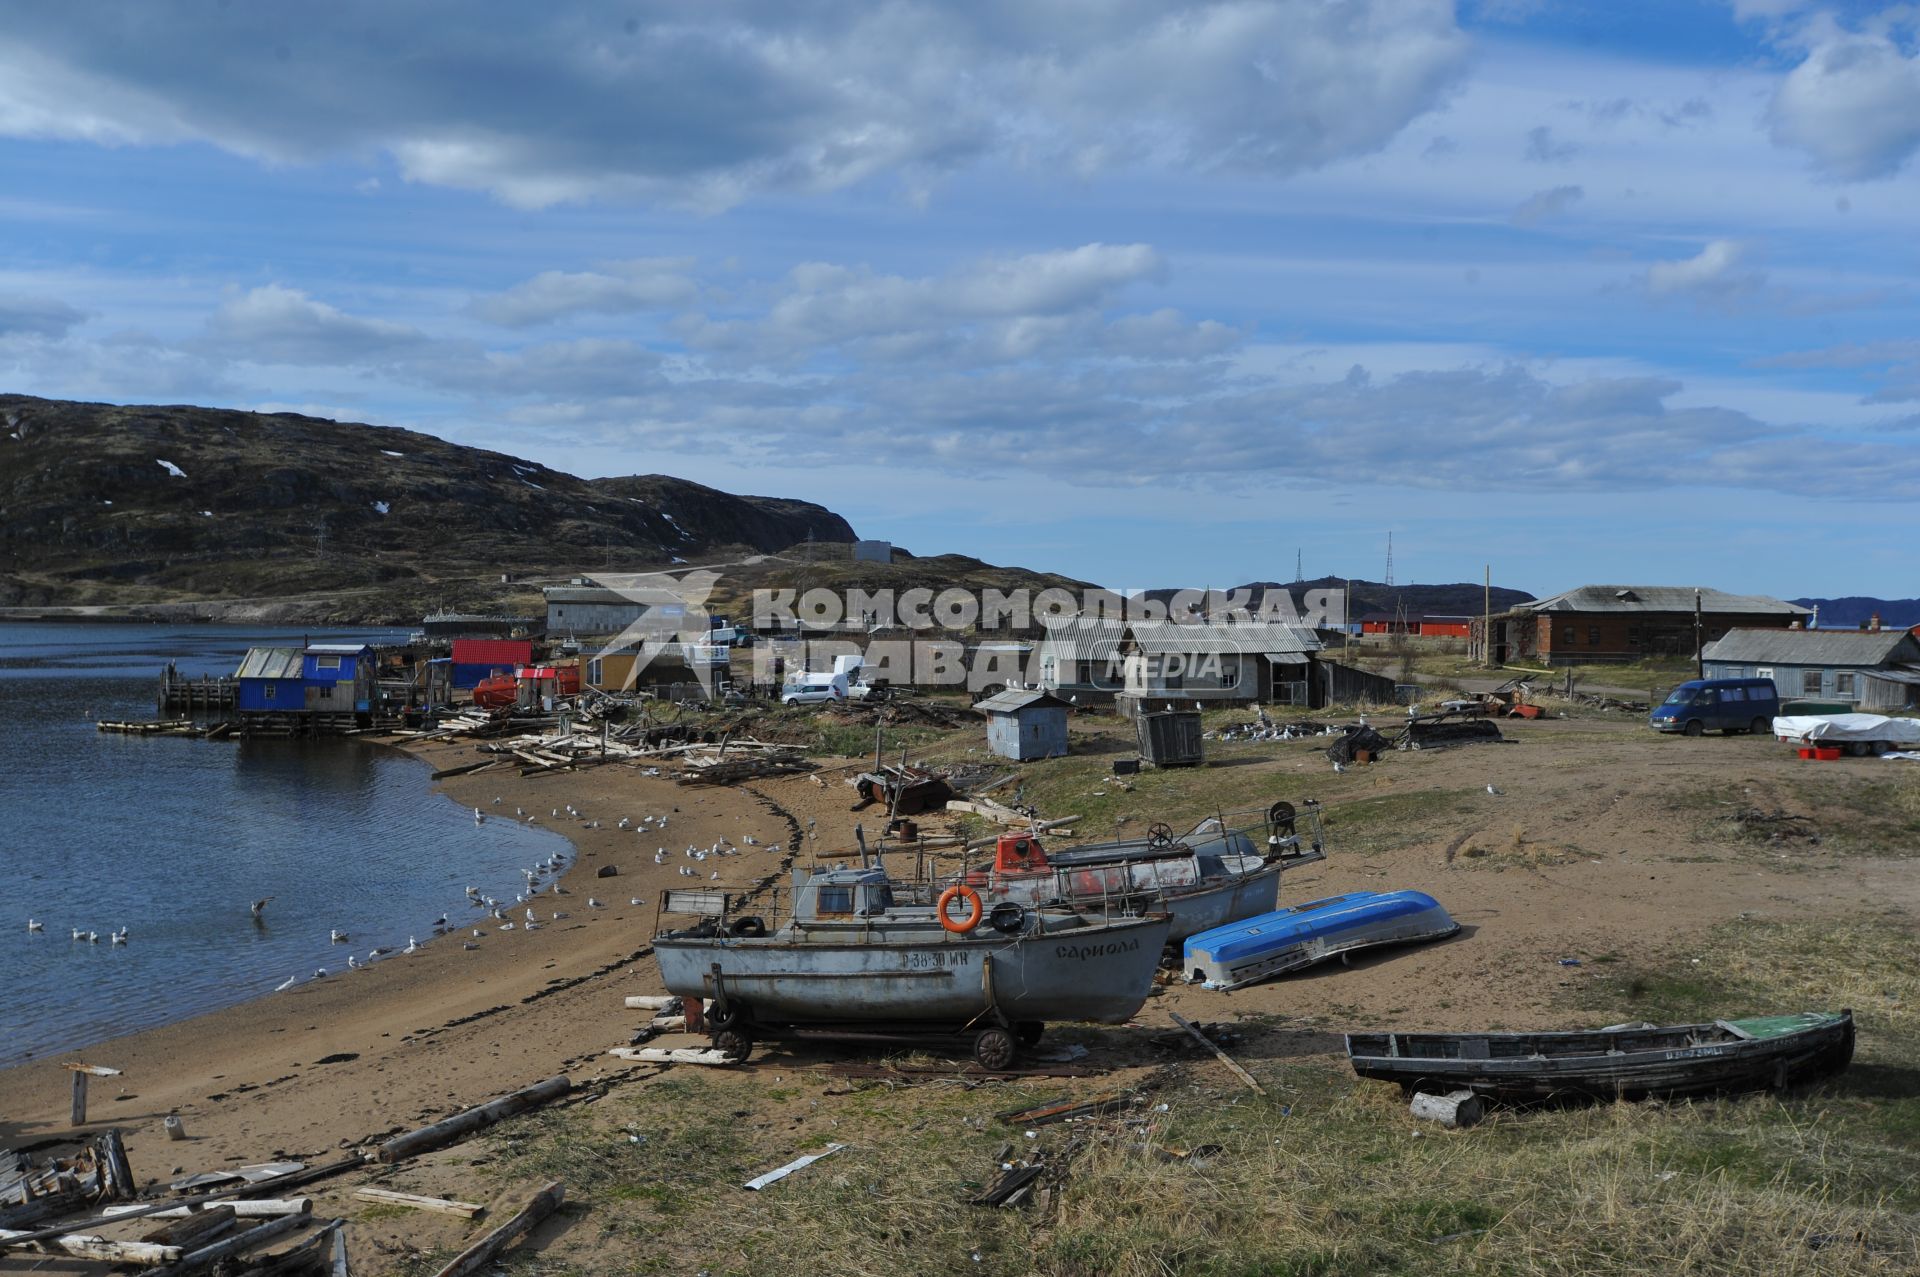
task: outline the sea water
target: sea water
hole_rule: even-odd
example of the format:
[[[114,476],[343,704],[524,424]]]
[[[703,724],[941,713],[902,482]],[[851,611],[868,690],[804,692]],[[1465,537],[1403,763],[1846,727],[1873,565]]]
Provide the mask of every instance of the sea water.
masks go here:
[[[471,809],[431,792],[427,764],[358,739],[220,740],[120,735],[96,730],[96,720],[152,720],[161,669],[170,660],[184,677],[232,674],[248,646],[330,641],[396,641],[396,632],[155,625],[0,623],[0,1066],[61,1051],[255,997],[268,996],[287,979],[310,980],[318,967],[348,979],[347,957],[366,962],[372,950],[428,941],[438,916],[468,926],[483,915],[467,901],[467,884],[508,902],[526,886],[521,871],[571,847],[561,835],[514,820],[510,803],[476,824]],[[98,944],[70,938],[74,928],[99,934]],[[109,933],[125,927],[129,942],[112,946]],[[271,898],[256,922],[248,904]]]

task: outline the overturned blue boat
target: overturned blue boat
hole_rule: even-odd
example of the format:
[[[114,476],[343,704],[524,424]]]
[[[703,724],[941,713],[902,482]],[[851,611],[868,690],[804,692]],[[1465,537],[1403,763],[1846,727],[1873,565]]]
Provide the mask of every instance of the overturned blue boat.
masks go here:
[[[1220,989],[1241,987],[1360,948],[1440,939],[1458,932],[1459,926],[1433,897],[1415,890],[1388,892],[1360,892],[1331,897],[1272,912],[1193,935],[1185,941],[1183,967],[1189,981]]]

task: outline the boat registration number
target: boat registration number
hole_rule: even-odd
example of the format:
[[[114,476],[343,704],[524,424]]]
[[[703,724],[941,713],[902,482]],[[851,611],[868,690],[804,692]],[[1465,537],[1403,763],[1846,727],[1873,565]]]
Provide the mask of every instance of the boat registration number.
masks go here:
[[[931,970],[971,966],[972,953],[965,950],[955,950],[949,951],[934,950],[930,951],[909,951],[903,956],[906,970]]]
[[[1663,1060],[1678,1060],[1707,1057],[1723,1053],[1728,1048],[1724,1046],[1712,1045],[1668,1051],[1663,1054]]]

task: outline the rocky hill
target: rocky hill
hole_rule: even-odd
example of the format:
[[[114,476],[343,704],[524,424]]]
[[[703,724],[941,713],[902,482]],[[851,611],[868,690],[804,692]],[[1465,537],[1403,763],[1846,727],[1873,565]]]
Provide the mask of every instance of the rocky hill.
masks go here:
[[[1424,615],[1479,616],[1488,597],[1480,583],[1390,585],[1359,579],[1323,577],[1288,583],[1268,581],[1248,583],[1230,588],[1259,596],[1266,591],[1290,591],[1298,606],[1306,592],[1331,589],[1349,589],[1348,614],[1352,621],[1377,612],[1391,616],[1401,612],[1412,619]],[[1491,608],[1496,614],[1535,597],[1527,592],[1503,587],[1492,587],[1490,593]],[[1173,589],[1158,589],[1147,592],[1163,599],[1173,596]]]
[[[314,603],[273,614],[307,620],[407,620],[434,606],[483,607],[507,603],[500,574],[516,578],[607,569],[633,571],[695,559],[776,552],[801,543],[851,542],[855,532],[841,516],[811,502],[731,494],[663,475],[586,480],[527,461],[401,429],[305,417],[178,406],[116,406],[0,396],[0,606],[32,606],[303,598]]]

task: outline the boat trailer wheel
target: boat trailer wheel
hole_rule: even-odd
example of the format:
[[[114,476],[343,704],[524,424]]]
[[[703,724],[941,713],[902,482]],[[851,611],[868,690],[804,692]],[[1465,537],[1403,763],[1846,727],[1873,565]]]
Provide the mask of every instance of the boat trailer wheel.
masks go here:
[[[991,1071],[1003,1071],[1011,1067],[1016,1056],[1018,1047],[1013,1034],[1004,1028],[995,1027],[982,1030],[975,1039],[973,1049],[974,1058],[982,1068]]]
[[[1267,814],[1268,822],[1280,836],[1290,836],[1296,832],[1296,810],[1293,804],[1284,800],[1273,803]]]
[[[736,1029],[728,1029],[715,1034],[712,1039],[713,1047],[721,1052],[730,1060],[737,1063],[745,1061],[751,1053],[754,1043],[752,1037],[744,1031]]]
[[[1041,1041],[1046,1027],[1044,1022],[1034,1021],[1018,1022],[1014,1027],[1014,1031],[1020,1045],[1025,1048],[1032,1048]]]
[[[746,1020],[745,1009],[740,1003],[729,1000],[725,1002],[716,1002],[707,1007],[703,1013],[706,1024],[716,1031],[731,1029],[742,1024]]]
[[[1148,841],[1150,846],[1157,848],[1164,848],[1173,844],[1174,838],[1172,827],[1163,822],[1156,822],[1148,828]]]

